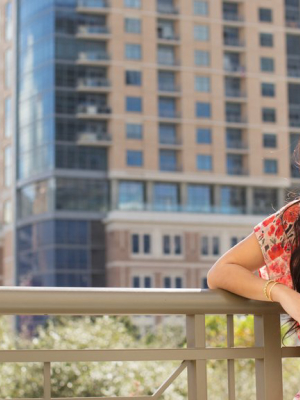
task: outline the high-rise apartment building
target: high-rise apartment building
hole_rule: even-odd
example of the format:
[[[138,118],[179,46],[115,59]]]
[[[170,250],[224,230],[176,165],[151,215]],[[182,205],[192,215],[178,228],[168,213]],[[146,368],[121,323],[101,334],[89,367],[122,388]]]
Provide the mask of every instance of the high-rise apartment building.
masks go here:
[[[1,209],[3,225],[2,285],[161,287],[206,287],[206,273],[218,257],[250,233],[257,222],[284,205],[288,189],[296,191],[300,175],[293,164],[292,153],[300,137],[300,8],[298,0],[209,0],[1,0],[1,48],[3,63],[1,85]]]

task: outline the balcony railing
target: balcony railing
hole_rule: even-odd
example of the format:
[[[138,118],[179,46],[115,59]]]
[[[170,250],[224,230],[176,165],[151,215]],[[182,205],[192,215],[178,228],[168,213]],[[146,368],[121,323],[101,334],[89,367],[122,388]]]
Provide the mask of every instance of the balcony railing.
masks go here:
[[[151,204],[132,202],[126,202],[118,205],[118,210],[135,211],[161,212],[189,213],[217,214],[234,215],[246,214],[247,210],[245,205],[236,206],[232,205],[221,205],[217,206],[208,204],[200,205],[202,204],[189,204],[185,205],[175,204]]]
[[[248,145],[245,143],[239,140],[227,140],[226,143],[228,149],[248,149]]]
[[[292,127],[300,127],[300,105],[296,105],[294,106],[290,106],[289,109],[289,125]]]
[[[174,33],[176,32],[169,32],[167,33],[163,30],[159,30],[158,29],[157,34],[158,39],[170,41],[179,41],[179,36]]]
[[[158,64],[162,65],[173,66],[179,66],[180,64],[178,60],[177,60],[173,57],[168,56],[167,54],[160,54],[158,57],[157,62],[158,60]]]
[[[246,123],[247,121],[246,117],[244,117],[240,115],[233,113],[226,113],[226,120],[227,122],[238,123]]]
[[[285,10],[286,26],[292,28],[299,28],[300,26],[300,11],[299,7],[286,6]]]
[[[163,109],[159,109],[159,116],[162,118],[168,118],[173,119],[180,118],[180,113],[174,110]]]
[[[225,93],[226,97],[243,98],[245,98],[247,94],[240,89],[232,88],[227,87],[226,89],[225,87]]]
[[[244,20],[243,16],[240,15],[236,13],[225,11],[223,13],[223,19],[227,21],[243,22],[242,21]]]
[[[78,60],[81,61],[108,61],[110,58],[107,52],[105,51],[83,51],[78,53]]]
[[[96,35],[105,34],[109,34],[110,32],[109,28],[108,27],[104,25],[102,26],[100,25],[96,26],[80,25],[79,27],[78,25],[77,33],[80,34],[89,34]]]
[[[79,0],[77,1],[77,5],[78,7],[89,8],[98,8],[102,9],[109,8],[110,6],[110,2],[107,0]]]
[[[111,113],[111,109],[109,106],[105,105],[84,104],[79,104],[77,108],[77,113],[85,114],[89,115],[104,114],[109,114]]]
[[[246,68],[239,64],[229,63],[224,65],[224,70],[230,72],[244,73],[246,72]]]
[[[102,132],[97,133],[89,132],[82,132],[84,133],[79,133],[77,137],[78,137],[78,142],[84,144],[92,144],[106,142],[110,142],[112,141],[112,137],[108,133]]]
[[[167,172],[182,172],[182,167],[179,165],[175,165],[172,163],[161,163],[160,166],[160,171]]]
[[[174,137],[160,136],[159,140],[159,144],[164,145],[172,145],[170,146],[182,145],[182,140],[180,138]]]
[[[83,77],[78,79],[78,87],[89,87],[93,88],[106,87],[110,87],[110,81],[106,78],[88,77]]]
[[[273,400],[276,393],[276,399],[283,399],[283,383],[282,358],[295,358],[300,356],[300,348],[295,346],[281,346],[281,315],[286,313],[278,302],[255,301],[238,296],[223,290],[193,289],[142,289],[120,288],[67,288],[39,287],[0,287],[0,315],[149,315],[184,315],[186,323],[186,348],[111,349],[57,350],[48,349],[40,350],[0,350],[0,363],[26,363],[39,362],[43,364],[43,399],[51,399],[51,377],[52,363],[132,361],[164,361],[177,360],[181,363],[159,388],[153,388],[151,396],[135,397],[139,399],[158,399],[178,376],[187,368],[187,399],[192,400],[208,399],[207,360],[227,360],[227,376],[229,399],[236,399],[235,386],[235,359],[255,359],[256,396],[258,400]],[[207,347],[205,318],[207,314],[222,314],[226,316],[227,324],[227,347]],[[245,314],[254,316],[254,346],[242,347],[234,347],[234,316]],[[115,397],[105,397],[106,400],[117,398]]]
[[[180,90],[179,86],[174,83],[170,82],[159,82],[159,83],[158,87],[159,91],[170,92],[179,92]]]
[[[239,47],[244,47],[245,45],[244,41],[238,38],[230,37],[224,37],[224,45],[228,46]]]
[[[175,6],[171,5],[165,4],[158,2],[157,7],[157,12],[163,14],[171,14],[175,15],[179,14],[179,11]]]
[[[227,174],[232,175],[249,175],[249,170],[243,167],[227,167]]]

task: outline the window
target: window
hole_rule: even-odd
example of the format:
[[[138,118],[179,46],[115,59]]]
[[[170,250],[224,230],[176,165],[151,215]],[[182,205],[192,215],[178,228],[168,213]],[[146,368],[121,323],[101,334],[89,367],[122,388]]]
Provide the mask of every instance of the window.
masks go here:
[[[272,58],[265,57],[261,57],[260,61],[261,65],[261,71],[264,72],[274,72],[274,59]]]
[[[238,238],[236,237],[231,237],[231,243],[230,247],[234,247],[238,242]]]
[[[273,34],[267,33],[261,33],[260,36],[260,45],[264,47],[273,47]]]
[[[207,282],[207,278],[205,277],[206,278],[202,278],[202,288],[204,289],[208,289],[209,288]]]
[[[174,144],[178,143],[177,141],[176,126],[173,124],[159,124],[159,138],[160,144]]]
[[[12,223],[12,205],[11,201],[8,200],[4,202],[3,207],[3,222],[6,226],[7,225]]]
[[[202,236],[201,241],[201,254],[204,255],[211,255],[218,256],[220,253],[220,244],[219,237],[215,236],[209,237],[211,236]]]
[[[208,15],[208,2],[206,1],[201,1],[195,0],[194,3],[194,14],[197,15],[201,15],[205,16]]]
[[[151,239],[149,234],[132,234],[132,253],[137,254],[142,254],[140,253],[146,254],[150,254],[151,248]],[[142,245],[142,246],[140,245],[141,243]]]
[[[270,134],[266,133],[264,134],[263,135],[263,146],[269,148],[276,148],[277,146],[277,139],[276,134]]]
[[[172,254],[173,255],[181,255],[182,253],[182,240],[180,235],[163,235],[163,254],[168,255]]]
[[[259,8],[259,20],[262,22],[272,22],[272,9],[264,8]]]
[[[164,277],[164,288],[171,288],[171,278],[169,277]]]
[[[159,211],[178,211],[179,199],[179,192],[177,184],[169,183],[155,183],[153,189],[153,196],[154,210]]]
[[[11,86],[12,70],[12,51],[11,49],[7,49],[5,53],[5,87],[8,88]]]
[[[200,41],[208,41],[209,39],[209,31],[208,26],[202,25],[195,25],[194,28],[194,39]]]
[[[141,32],[141,20],[137,18],[125,18],[125,32],[130,33],[140,34]]]
[[[5,37],[6,41],[8,41],[12,39],[12,6],[11,2],[8,2],[5,7]]]
[[[196,140],[198,144],[204,143],[202,144],[208,144],[212,143],[211,133],[211,129],[199,128],[198,127],[196,134],[197,132],[197,140]]]
[[[143,133],[143,126],[140,124],[139,124],[130,123],[126,124],[126,135],[127,139],[142,139]]]
[[[11,107],[11,97],[7,97],[5,100],[5,137],[10,137],[12,133],[11,131],[12,127]]]
[[[166,276],[163,281],[164,283],[164,288],[182,288],[182,278],[180,277],[174,277]]]
[[[275,123],[276,121],[276,110],[273,108],[263,108],[262,111],[262,118],[263,122],[270,122]]]
[[[137,254],[139,253],[139,235],[135,234],[133,234],[132,237],[132,253]]]
[[[127,165],[130,166],[142,166],[143,164],[143,155],[142,151],[131,150],[127,150]]]
[[[141,0],[124,0],[124,6],[128,8],[137,8],[137,9],[141,8]]]
[[[272,83],[262,83],[261,86],[261,95],[265,97],[275,97],[275,85]]]
[[[119,184],[119,203],[118,207],[122,210],[142,210],[144,206],[145,196],[145,187],[143,182],[131,181],[121,181]]]
[[[213,204],[213,190],[212,186],[208,185],[188,185],[187,196],[187,206],[189,211],[194,212],[211,212]]]
[[[209,66],[210,64],[210,53],[207,51],[199,50],[195,50],[194,57],[195,61],[195,65],[200,66]]]
[[[202,76],[196,76],[195,79],[195,90],[199,92],[210,92],[210,77]]]
[[[12,151],[11,146],[6,146],[4,152],[4,182],[6,187],[7,187],[11,186],[12,180]]]
[[[197,155],[197,169],[200,170],[212,170],[212,157],[213,156],[204,154],[201,154]]]
[[[159,154],[160,166],[160,170],[163,171],[173,171],[173,172],[177,171],[177,160],[176,151],[174,150],[160,150]]]
[[[149,276],[142,276],[144,277],[137,276],[133,276],[132,280],[133,284],[133,287],[136,288],[144,287],[145,288],[151,288],[152,286],[152,278]]]
[[[142,112],[142,99],[139,97],[127,97],[126,100],[126,111],[131,112]]]
[[[277,160],[273,159],[265,159],[264,162],[264,171],[265,173],[276,174],[278,172],[277,169]]]
[[[210,118],[211,116],[211,107],[210,103],[197,102],[196,105],[196,117],[201,118]]]
[[[142,74],[141,71],[137,71],[129,70],[127,71],[126,72],[126,84],[128,85],[141,86],[141,78]]]
[[[139,60],[141,59],[141,45],[137,44],[126,44],[125,47],[125,55],[126,59]]]
[[[133,279],[133,287],[135,288],[139,288],[140,286],[140,277],[136,276],[134,276]]]
[[[159,97],[158,102],[158,112],[160,117],[167,118],[175,118],[177,117],[176,106],[176,100],[172,98],[166,97]]]

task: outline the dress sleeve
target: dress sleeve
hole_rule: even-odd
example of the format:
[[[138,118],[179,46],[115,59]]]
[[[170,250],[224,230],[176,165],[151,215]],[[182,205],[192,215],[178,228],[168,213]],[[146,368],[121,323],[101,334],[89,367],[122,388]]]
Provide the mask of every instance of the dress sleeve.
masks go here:
[[[293,288],[290,270],[290,263],[291,247],[293,240],[293,225],[299,214],[299,204],[297,204],[290,206],[283,216],[282,212],[285,206],[263,220],[254,227],[254,231],[261,249],[265,261],[265,265],[259,269],[259,276],[264,279],[272,279]]]

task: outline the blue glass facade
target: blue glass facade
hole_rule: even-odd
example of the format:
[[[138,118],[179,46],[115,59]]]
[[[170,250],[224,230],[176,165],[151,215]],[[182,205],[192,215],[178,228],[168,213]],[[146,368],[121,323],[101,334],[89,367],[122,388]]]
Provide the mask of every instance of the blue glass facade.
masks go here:
[[[17,285],[50,286],[105,286],[104,229],[101,220],[102,215],[107,211],[109,199],[109,186],[104,174],[107,170],[107,148],[89,145],[79,144],[80,135],[86,134],[99,136],[106,133],[110,111],[106,95],[75,90],[79,82],[104,82],[106,75],[105,68],[76,64],[76,60],[107,59],[106,44],[101,41],[92,41],[76,38],[78,27],[87,24],[93,18],[98,26],[104,23],[103,17],[76,13],[77,0],[18,0],[18,72],[17,93],[18,103],[17,150],[18,224],[17,235]],[[104,118],[98,119],[99,113],[104,114]]]

